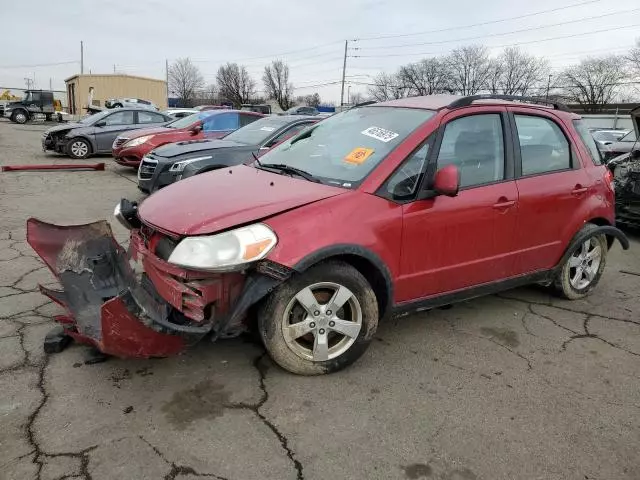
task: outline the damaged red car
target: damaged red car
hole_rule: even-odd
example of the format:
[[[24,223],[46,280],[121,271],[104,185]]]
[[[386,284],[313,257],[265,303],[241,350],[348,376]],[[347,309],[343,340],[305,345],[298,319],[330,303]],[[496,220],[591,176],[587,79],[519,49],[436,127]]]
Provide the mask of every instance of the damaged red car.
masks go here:
[[[144,200],[139,206],[123,199],[114,214],[131,232],[127,251],[115,241],[106,222],[77,226],[55,226],[31,218],[27,224],[28,241],[60,280],[64,290],[42,290],[66,308],[67,314],[58,318],[67,334],[106,353],[123,357],[148,357],[173,355],[206,336],[213,340],[256,329],[273,361],[293,373],[312,375],[337,371],[354,362],[367,350],[379,322],[390,316],[423,310],[531,283],[545,284],[569,300],[584,297],[599,283],[609,249],[616,238],[626,250],[630,243],[614,225],[614,194],[611,174],[601,163],[596,145],[579,117],[560,105],[542,106],[524,98],[482,95],[469,97],[433,96],[409,98],[353,108],[314,125],[249,164],[222,169],[175,183]]]

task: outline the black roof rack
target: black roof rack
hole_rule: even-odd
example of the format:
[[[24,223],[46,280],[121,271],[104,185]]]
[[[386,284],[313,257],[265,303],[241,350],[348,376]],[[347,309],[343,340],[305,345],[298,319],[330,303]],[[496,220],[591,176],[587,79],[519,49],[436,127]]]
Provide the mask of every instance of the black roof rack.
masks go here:
[[[551,100],[532,97],[512,95],[490,94],[478,94],[460,98],[449,104],[446,108],[450,109],[463,107],[471,105],[474,101],[481,100],[498,100],[515,101],[525,103],[530,103],[548,105],[553,106],[554,109],[570,112],[569,108],[564,104],[559,102],[555,102]]]

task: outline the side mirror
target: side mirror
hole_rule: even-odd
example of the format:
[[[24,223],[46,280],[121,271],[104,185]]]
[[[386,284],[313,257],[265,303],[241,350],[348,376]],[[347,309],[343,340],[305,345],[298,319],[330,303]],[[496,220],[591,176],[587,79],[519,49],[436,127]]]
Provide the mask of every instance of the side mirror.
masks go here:
[[[106,126],[106,121],[102,120],[104,121],[100,121],[98,122],[93,126],[97,127],[101,127],[99,128]]]
[[[202,131],[203,129],[202,123],[201,125],[200,123],[193,126],[190,131],[192,135],[196,135]]]
[[[438,170],[435,175],[433,189],[438,194],[453,197],[458,195],[460,184],[460,170],[454,165],[450,164]]]

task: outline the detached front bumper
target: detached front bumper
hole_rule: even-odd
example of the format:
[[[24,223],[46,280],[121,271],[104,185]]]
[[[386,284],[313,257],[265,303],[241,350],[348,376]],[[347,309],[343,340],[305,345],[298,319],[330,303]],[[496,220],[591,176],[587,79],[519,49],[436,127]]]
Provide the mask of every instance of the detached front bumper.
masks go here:
[[[55,318],[76,341],[93,345],[104,353],[120,357],[164,357],[179,353],[212,331],[218,337],[244,330],[244,317],[249,306],[263,296],[281,281],[256,273],[248,276],[238,273],[221,274],[184,270],[168,263],[152,253],[154,241],[147,241],[137,229],[132,230],[128,253],[117,243],[107,221],[75,226],[56,226],[30,218],[27,223],[27,241],[41,257],[62,285],[63,290],[53,290],[40,286],[41,292],[65,308],[66,314]]]

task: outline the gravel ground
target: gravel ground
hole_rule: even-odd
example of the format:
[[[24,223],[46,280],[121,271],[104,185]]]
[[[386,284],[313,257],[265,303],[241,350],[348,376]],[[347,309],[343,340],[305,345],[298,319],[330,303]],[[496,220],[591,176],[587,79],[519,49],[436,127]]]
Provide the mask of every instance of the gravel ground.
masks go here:
[[[259,346],[241,339],[201,344],[184,355],[168,359],[143,361],[115,360],[86,365],[87,348],[74,345],[58,355],[44,355],[41,343],[59,309],[36,291],[38,283],[52,284],[55,280],[24,241],[26,218],[33,216],[50,222],[81,223],[109,217],[120,197],[138,197],[133,171],[116,166],[105,156],[107,172],[2,173],[0,177],[0,455],[0,478],[7,479],[264,479],[438,479],[446,480],[501,479],[640,479],[640,335],[640,243],[636,237],[629,252],[614,246],[600,285],[588,299],[572,302],[558,300],[535,288],[519,289],[382,324],[369,352],[349,370],[316,379],[292,376],[272,364]],[[54,163],[70,161],[40,151],[40,136],[46,125],[18,126],[0,119],[0,164]],[[125,240],[127,235],[119,225],[113,225],[118,239]]]

